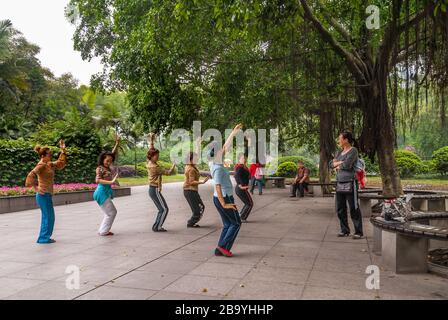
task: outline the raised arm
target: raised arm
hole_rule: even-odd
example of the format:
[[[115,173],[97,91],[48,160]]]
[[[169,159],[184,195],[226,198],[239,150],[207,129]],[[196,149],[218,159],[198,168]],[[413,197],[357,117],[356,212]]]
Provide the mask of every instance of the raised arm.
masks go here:
[[[115,143],[114,147],[112,151],[112,152],[116,157],[120,143],[121,138],[120,137],[117,133],[115,136]]]
[[[239,125],[236,125],[234,129],[233,129],[231,133],[225,142],[223,146],[223,150],[225,151],[229,151],[228,150],[232,144],[234,138],[238,132],[240,130],[244,127],[243,126],[242,124],[237,124]]]
[[[67,160],[66,154],[65,151],[65,144],[64,140],[61,139],[59,143],[59,144],[61,151],[61,152],[57,161],[53,162],[52,163],[52,164],[56,169],[61,170],[66,166]]]

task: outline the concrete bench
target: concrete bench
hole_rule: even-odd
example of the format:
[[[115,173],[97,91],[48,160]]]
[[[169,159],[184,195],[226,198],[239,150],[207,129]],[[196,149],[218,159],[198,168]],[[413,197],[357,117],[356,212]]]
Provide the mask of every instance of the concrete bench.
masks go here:
[[[420,223],[417,221],[428,221],[434,219],[448,219],[448,212],[416,212],[405,222],[394,222],[386,221],[381,217],[371,217],[370,221],[373,225],[380,233],[374,234],[374,249],[379,250],[376,246],[380,246],[383,263],[397,273],[410,273],[427,272],[428,269],[427,258],[430,240],[448,241],[448,227],[438,227]],[[380,242],[375,237],[379,235],[382,237]]]
[[[334,188],[336,184],[337,183],[324,183],[314,182],[310,182],[308,185],[308,194],[311,194],[316,197],[323,197],[323,196],[328,193],[324,191],[326,190],[324,189],[331,188],[335,189]],[[291,194],[292,192],[293,185],[291,184],[290,189]]]
[[[265,177],[265,188],[269,189],[270,188],[285,188],[285,182],[286,178],[282,177]]]
[[[383,196],[383,195],[376,193],[359,193],[358,196],[360,205],[360,209],[363,217],[371,217],[373,213],[372,210],[372,200],[376,200],[379,202],[383,202],[383,201],[388,199],[392,199],[393,198]]]
[[[440,211],[433,212],[413,211],[411,216],[408,217],[408,221],[418,221],[422,224],[427,225],[438,225],[441,220],[445,220],[445,224],[448,224],[448,212],[438,212]],[[373,224],[374,228],[373,229],[373,247],[372,251],[377,255],[381,255],[382,247],[382,229]],[[437,240],[430,240],[435,244]]]
[[[434,192],[429,192],[425,194],[420,193],[422,191],[417,191],[419,193],[413,195],[411,202],[413,210],[420,211],[448,211],[448,194],[437,194]],[[364,217],[369,217],[373,214],[372,211],[372,200],[378,200],[379,203],[387,199],[392,199],[377,193],[370,193],[369,191],[360,193],[359,192],[360,208]],[[406,190],[405,193],[415,193],[411,190]]]
[[[411,202],[412,202],[412,206],[415,210],[422,211],[448,211],[448,194],[427,194],[425,195],[419,194],[413,196]]]
[[[313,194],[313,196],[318,197],[322,197],[327,193],[326,190],[329,189],[334,189],[336,184],[337,183],[324,183],[314,182],[310,182],[308,186],[308,188],[309,192]]]

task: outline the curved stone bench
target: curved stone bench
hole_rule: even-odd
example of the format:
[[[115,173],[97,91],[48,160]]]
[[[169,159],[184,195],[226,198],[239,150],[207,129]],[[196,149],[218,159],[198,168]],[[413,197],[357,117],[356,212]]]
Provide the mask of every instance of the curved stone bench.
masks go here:
[[[430,239],[444,241],[448,241],[448,228],[427,225],[417,222],[423,220],[444,219],[448,219],[448,212],[414,212],[407,222],[394,222],[386,221],[381,217],[371,217],[370,221],[376,229],[381,231],[381,252],[383,263],[388,267],[398,273],[427,272],[428,268],[427,263],[427,257]],[[376,239],[376,245],[378,245],[378,239]]]
[[[448,211],[448,194],[442,193],[437,193],[433,191],[417,190],[405,190],[405,193],[412,193],[414,194],[411,201],[412,206],[414,210],[423,211]],[[393,198],[384,196],[378,193],[365,191],[359,193],[360,207],[363,217],[368,217],[372,216],[372,200],[378,200],[379,202]]]

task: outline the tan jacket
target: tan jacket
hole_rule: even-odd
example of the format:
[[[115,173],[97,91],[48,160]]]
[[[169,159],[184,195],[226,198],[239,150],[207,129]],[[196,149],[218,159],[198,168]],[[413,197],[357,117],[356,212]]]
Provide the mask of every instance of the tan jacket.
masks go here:
[[[158,187],[160,192],[162,189],[162,175],[168,175],[170,174],[169,170],[167,170],[163,169],[158,163],[151,162],[153,161],[148,161],[147,163],[147,167],[148,175],[149,185],[154,187]]]
[[[57,161],[51,162],[52,161],[45,162],[41,160],[37,165],[28,175],[25,183],[26,187],[33,187],[37,186],[37,192],[41,194],[49,193],[53,195],[53,190],[55,171],[56,169],[61,170],[66,166],[67,160],[65,153],[62,152],[59,157]]]
[[[195,167],[197,166],[193,165],[187,164],[185,167],[185,179],[183,187],[184,190],[189,190],[198,191],[198,185],[192,185],[191,183],[195,181],[199,181],[200,177],[200,175],[199,170]]]

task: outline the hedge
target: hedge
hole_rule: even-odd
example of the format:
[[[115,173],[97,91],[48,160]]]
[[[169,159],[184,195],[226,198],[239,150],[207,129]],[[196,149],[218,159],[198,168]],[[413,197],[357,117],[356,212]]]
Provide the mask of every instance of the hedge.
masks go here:
[[[316,164],[311,160],[305,157],[301,156],[284,156],[286,157],[282,157],[278,158],[278,166],[280,167],[281,164],[288,162],[293,162],[296,166],[296,171],[297,169],[297,163],[299,160],[303,161],[304,165],[309,169],[310,169],[312,177],[313,176],[317,176],[318,174],[318,168]]]
[[[424,170],[423,163],[422,159],[417,155],[409,151],[403,150],[396,150],[395,153],[395,158],[400,174],[402,178],[415,176],[413,175],[420,173]]]
[[[442,174],[444,174],[448,173],[448,146],[446,146],[434,151],[434,152],[432,157],[435,170],[436,170]]]
[[[23,186],[25,182],[28,173],[35,167],[39,160],[37,153],[34,150],[34,143],[20,139],[21,140],[0,140],[0,186]],[[95,177],[95,172],[98,154],[86,151],[73,147],[68,147],[66,151],[67,152],[68,162],[64,170],[56,170],[55,183],[62,184],[79,182],[88,183],[94,183]],[[54,161],[60,149],[51,146],[54,153]]]
[[[291,162],[284,162],[279,165],[276,174],[275,172],[275,176],[288,178],[292,178],[296,176],[297,172],[297,163]]]

